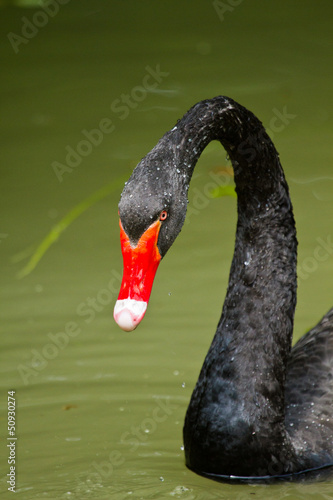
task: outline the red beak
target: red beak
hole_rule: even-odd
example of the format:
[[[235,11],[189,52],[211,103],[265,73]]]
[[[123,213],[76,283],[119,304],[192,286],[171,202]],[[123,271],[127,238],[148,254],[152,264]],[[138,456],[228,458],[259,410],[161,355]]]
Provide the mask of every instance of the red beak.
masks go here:
[[[114,310],[114,318],[116,322],[123,330],[128,331],[134,330],[143,318],[146,311],[154,279],[161,257],[157,245],[158,236],[161,224],[160,220],[153,223],[143,234],[139,240],[136,246],[132,246],[127,235],[124,230],[120,220],[120,237],[123,260],[123,277],[119,295]]]

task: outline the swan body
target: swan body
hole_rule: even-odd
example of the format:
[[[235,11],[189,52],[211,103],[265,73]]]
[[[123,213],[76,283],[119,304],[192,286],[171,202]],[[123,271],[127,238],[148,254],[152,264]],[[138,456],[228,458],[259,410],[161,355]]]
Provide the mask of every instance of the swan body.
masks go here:
[[[206,357],[188,407],[184,427],[184,447],[187,466],[195,472],[215,479],[238,478],[286,477],[333,465],[333,309],[291,349],[297,282],[296,274],[297,248],[295,224],[288,188],[276,149],[258,119],[248,110],[229,98],[221,96],[195,104],[174,127],[164,135],[150,153],[138,164],[124,188],[119,205],[119,210],[124,271],[119,297],[114,310],[115,321],[125,330],[133,330],[144,316],[157,267],[180,231],[185,219],[188,188],[195,165],[204,148],[212,140],[220,140],[232,162],[236,187],[238,218],[234,253],[224,305],[214,338]]]

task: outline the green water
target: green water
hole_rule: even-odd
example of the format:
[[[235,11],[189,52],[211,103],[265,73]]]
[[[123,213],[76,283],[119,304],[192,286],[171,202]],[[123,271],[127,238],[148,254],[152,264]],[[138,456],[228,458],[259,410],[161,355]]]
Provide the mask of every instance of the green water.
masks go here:
[[[287,2],[232,1],[216,2],[57,1],[58,13],[43,14],[41,7],[27,8],[0,1],[1,109],[1,222],[0,233],[1,281],[1,498],[12,498],[7,490],[7,391],[16,390],[16,499],[116,499],[139,498],[224,499],[241,500],[250,498],[333,499],[333,483],[262,486],[235,486],[219,484],[202,478],[185,469],[182,447],[182,425],[189,398],[219,318],[232,255],[236,218],[236,201],[231,196],[212,200],[205,195],[216,181],[216,168],[229,165],[219,144],[210,144],[200,160],[190,189],[191,211],[180,237],[159,268],[146,318],[134,333],[121,332],[111,316],[120,282],[121,265],[117,211],[120,187],[83,213],[64,231],[31,273],[21,280],[16,277],[44,237],[72,208],[101,187],[127,174],[194,102],[220,94],[229,95],[255,112],[268,127],[281,156],[290,187],[298,229],[300,274],[295,334],[298,338],[333,305],[332,207],[333,203],[332,145],[332,26],[333,4],[329,0],[317,2],[307,0]]]

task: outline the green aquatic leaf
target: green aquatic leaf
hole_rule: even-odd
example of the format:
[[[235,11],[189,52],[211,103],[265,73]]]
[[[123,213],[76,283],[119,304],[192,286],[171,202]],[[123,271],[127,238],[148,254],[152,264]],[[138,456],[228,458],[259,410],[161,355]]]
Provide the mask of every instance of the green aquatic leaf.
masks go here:
[[[106,197],[114,191],[120,188],[128,178],[128,175],[118,178],[93,193],[78,204],[71,210],[55,225],[38,246],[26,265],[17,275],[19,279],[23,278],[32,272],[46,252],[55,241],[57,241],[62,232],[76,219],[89,208]],[[22,255],[22,251],[18,255],[13,257],[13,260],[19,260],[18,257]]]
[[[220,186],[212,190],[211,194],[210,194],[212,198],[217,198],[225,196],[230,196],[236,198],[237,198],[237,193],[236,195],[235,187],[230,185],[226,185],[228,186]]]

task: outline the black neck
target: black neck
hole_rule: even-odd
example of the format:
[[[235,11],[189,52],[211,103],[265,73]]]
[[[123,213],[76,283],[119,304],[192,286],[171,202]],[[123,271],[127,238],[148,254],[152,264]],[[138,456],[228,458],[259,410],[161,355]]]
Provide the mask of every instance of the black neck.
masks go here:
[[[221,142],[232,162],[234,170],[237,193],[240,200],[245,196],[247,204],[252,201],[251,205],[258,207],[258,203],[267,202],[271,195],[276,195],[276,191],[283,183],[285,190],[288,190],[276,149],[259,120],[248,110],[231,99],[223,97],[217,97],[210,100],[202,101],[191,108],[170,132],[165,135],[163,139],[172,142],[178,153],[178,163],[190,179],[197,161],[207,144],[213,140],[217,140]],[[251,189],[251,196],[248,195]]]
[[[238,218],[235,248],[230,274],[227,294],[215,337],[207,355],[187,413],[184,434],[187,450],[191,449],[193,436],[197,433],[196,442],[201,439],[205,441],[212,457],[215,441],[228,448],[228,436],[238,436],[239,447],[246,455],[245,444],[250,439],[253,446],[247,452],[255,454],[260,444],[256,442],[256,435],[266,433],[272,448],[275,442],[288,441],[284,427],[284,393],[286,362],[291,346],[294,312],[296,301],[296,253],[297,245],[294,221],[288,189],[275,147],[258,119],[250,112],[230,99],[220,97],[197,104],[189,111],[168,134],[168,138],[179,152],[179,163],[190,180],[195,165],[202,151],[211,140],[219,140],[226,150],[233,164],[238,202]],[[212,425],[211,418],[215,411],[217,420]],[[230,451],[225,464],[232,461]],[[198,452],[207,461],[201,448]],[[188,451],[188,462],[192,452]],[[216,450],[220,458],[222,452]]]

